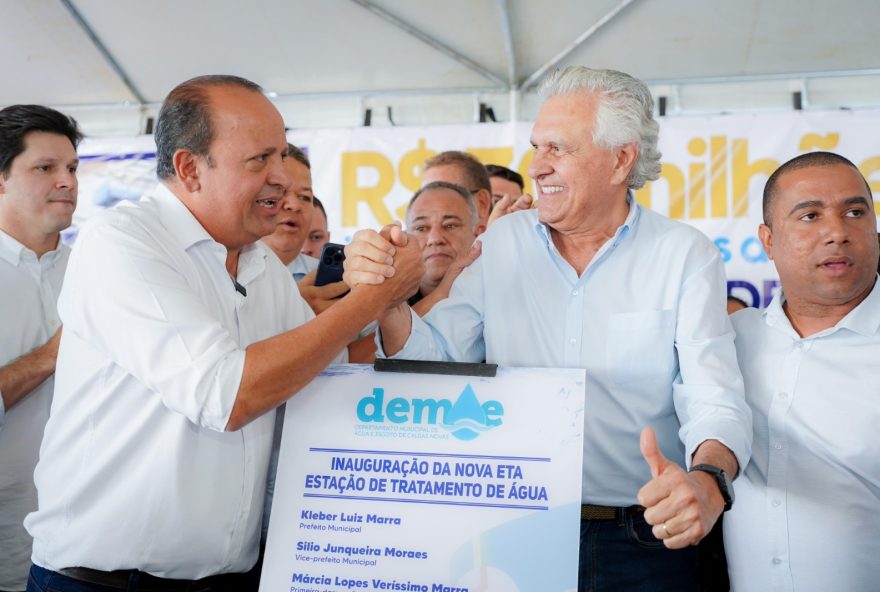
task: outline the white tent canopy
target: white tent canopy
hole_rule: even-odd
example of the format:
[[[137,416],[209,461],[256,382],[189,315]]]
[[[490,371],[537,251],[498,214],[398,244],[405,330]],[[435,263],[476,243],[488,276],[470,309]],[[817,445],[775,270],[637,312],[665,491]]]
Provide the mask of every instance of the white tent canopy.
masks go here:
[[[767,109],[880,107],[880,45],[876,38],[876,23],[880,21],[880,1],[856,0],[834,3],[821,0],[457,0],[257,0],[247,3],[229,0],[0,0],[0,52],[8,66],[0,93],[0,106],[22,102],[51,104],[75,115],[90,135],[135,134],[143,132],[165,94],[177,83],[203,73],[233,73],[259,82],[276,102],[290,127],[362,126],[369,108],[372,125],[458,123],[494,116],[499,121],[532,119],[535,109],[534,84],[549,67],[572,64],[620,69],[648,81],[669,115]]]

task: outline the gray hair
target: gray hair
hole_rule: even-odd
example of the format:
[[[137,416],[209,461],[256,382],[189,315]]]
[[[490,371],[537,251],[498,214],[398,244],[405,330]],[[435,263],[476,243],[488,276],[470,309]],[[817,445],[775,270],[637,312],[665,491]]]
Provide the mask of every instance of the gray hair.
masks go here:
[[[206,75],[190,79],[180,84],[171,91],[165,99],[160,109],[155,132],[155,140],[157,148],[157,175],[160,180],[171,179],[175,174],[173,158],[178,149],[185,149],[198,156],[204,157],[210,167],[214,166],[209,150],[214,138],[210,101],[208,90],[213,87],[224,86],[232,86],[262,93],[262,88],[255,83],[240,77],[229,75]]]
[[[599,99],[592,140],[596,145],[611,150],[632,143],[639,144],[638,158],[627,179],[628,187],[639,190],[647,181],[657,180],[661,170],[660,160],[661,154],[657,148],[659,126],[653,115],[653,99],[648,88],[642,81],[622,72],[611,70],[596,70],[581,66],[571,66],[553,71],[542,83],[539,93],[546,99],[554,96],[581,91],[598,93]]]
[[[443,181],[434,181],[422,187],[416,192],[408,203],[407,218],[409,217],[409,208],[425,193],[432,190],[445,189],[453,191],[459,195],[465,202],[468,208],[471,219],[471,231],[475,230],[478,222],[475,200],[470,191],[466,188],[456,184]]]

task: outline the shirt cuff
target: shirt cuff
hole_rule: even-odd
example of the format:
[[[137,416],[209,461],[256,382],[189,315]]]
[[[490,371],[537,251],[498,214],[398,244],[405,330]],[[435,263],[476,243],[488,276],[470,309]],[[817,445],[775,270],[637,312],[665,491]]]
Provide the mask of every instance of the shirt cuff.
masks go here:
[[[394,356],[387,356],[383,349],[381,337],[381,332],[377,325],[375,336],[375,341],[377,349],[376,354],[376,358],[401,359],[407,359],[409,349],[416,346],[420,339],[423,339],[422,335],[430,335],[430,330],[418,314],[416,314],[410,307],[411,321],[411,332],[403,346]]]
[[[711,427],[695,430],[690,434],[686,443],[686,469],[691,469],[693,456],[699,446],[707,440],[716,440],[729,449],[735,456],[739,466],[739,475],[743,472],[750,458],[751,452],[751,441],[743,431],[742,426],[737,423],[727,423],[725,424],[717,424]],[[732,480],[735,475],[730,475]]]

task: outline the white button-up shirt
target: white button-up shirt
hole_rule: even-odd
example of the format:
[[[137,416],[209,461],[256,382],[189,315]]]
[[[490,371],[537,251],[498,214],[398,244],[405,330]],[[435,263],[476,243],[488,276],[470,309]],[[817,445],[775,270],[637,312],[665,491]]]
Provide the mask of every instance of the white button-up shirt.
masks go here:
[[[738,592],[873,592],[880,588],[880,411],[880,284],[876,284],[869,296],[834,327],[801,339],[782,309],[784,294],[778,295],[764,312],[749,308],[733,315],[738,356],[745,380],[746,396],[753,412],[754,438],[752,460],[735,484],[736,502],[724,521],[725,544],[733,589]]]
[[[235,432],[224,432],[241,381],[246,346],[302,324],[314,317],[284,266],[259,242],[242,249],[236,280],[247,289],[247,297],[236,291],[225,267],[227,249],[215,242],[188,209],[162,184],[151,195],[98,215],[80,233],[58,307],[64,324],[57,369],[55,395],[35,475],[40,509],[28,516],[24,524],[34,538],[33,561],[52,570],[76,566],[107,570],[136,568],[166,578],[195,579],[214,574],[246,571],[255,563],[275,412],[268,413]]]
[[[0,590],[21,590],[25,588],[30,562],[32,541],[22,524],[25,516],[37,508],[37,497],[33,477],[45,424],[48,418],[54,380],[50,377],[9,410],[5,410],[0,397]],[[38,259],[35,253],[0,230],[0,366],[4,366],[47,342],[60,326],[57,304],[70,252],[69,248],[62,245]]]
[[[639,432],[649,425],[656,430],[659,445],[666,457],[684,466],[698,445],[708,439],[717,439],[733,451],[742,467],[748,460],[751,439],[750,416],[742,394],[742,381],[736,361],[732,329],[725,311],[726,282],[720,252],[700,231],[641,208],[630,199],[630,211],[623,225],[600,249],[580,277],[556,249],[547,227],[539,223],[534,210],[504,216],[482,236],[482,256],[459,276],[448,299],[440,302],[421,320],[414,313],[411,338],[396,357],[497,363],[510,366],[586,368],[586,387],[582,495],[583,502],[621,507],[635,504],[638,491],[652,476],[639,448]]]

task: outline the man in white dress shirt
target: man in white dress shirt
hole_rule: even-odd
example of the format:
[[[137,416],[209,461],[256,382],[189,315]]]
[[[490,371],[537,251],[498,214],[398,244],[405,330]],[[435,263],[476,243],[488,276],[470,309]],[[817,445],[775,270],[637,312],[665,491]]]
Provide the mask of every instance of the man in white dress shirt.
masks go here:
[[[258,239],[274,231],[281,198],[292,181],[284,165],[288,145],[281,116],[257,85],[235,76],[205,76],[182,83],[169,94],[160,111],[156,130],[158,187],[139,202],[124,204],[97,216],[80,232],[58,308],[65,328],[60,344],[54,401],[35,475],[40,507],[24,521],[34,540],[29,591],[62,590],[241,590],[240,573],[249,571],[256,561],[275,409],[318,374],[366,324],[413,292],[423,272],[417,248],[401,248],[393,255],[396,271],[388,288],[358,287],[317,318],[299,295],[290,273]]]
[[[737,503],[723,523],[732,588],[738,592],[866,592],[880,590],[880,445],[876,434],[880,419],[880,289],[877,285],[878,247],[874,201],[866,180],[852,163],[837,154],[818,152],[798,156],[780,167],[769,179],[764,192],[764,224],[759,227],[759,237],[778,271],[782,288],[765,311],[749,308],[733,315],[737,352],[754,421],[754,442],[751,460],[737,484]]]
[[[23,591],[26,586],[32,542],[22,523],[27,514],[36,509],[37,501],[33,478],[44,427],[49,415],[57,350],[61,330],[57,303],[70,251],[61,241],[60,232],[71,224],[77,197],[77,145],[82,137],[73,119],[52,109],[35,105],[16,105],[0,110],[0,451],[0,591]]]

